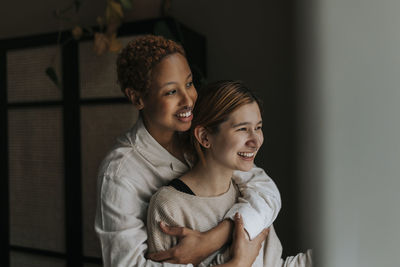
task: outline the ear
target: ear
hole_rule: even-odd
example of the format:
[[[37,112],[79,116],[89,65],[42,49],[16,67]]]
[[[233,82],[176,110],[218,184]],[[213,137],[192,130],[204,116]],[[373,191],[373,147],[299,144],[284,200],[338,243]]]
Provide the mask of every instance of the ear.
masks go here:
[[[142,95],[141,93],[131,88],[126,88],[125,91],[126,96],[127,96],[132,104],[139,110],[143,109],[144,108],[144,104],[143,100]]]
[[[208,130],[205,127],[201,126],[197,126],[194,130],[194,135],[197,140],[202,146],[206,148],[210,148],[211,145],[210,140],[210,134]]]

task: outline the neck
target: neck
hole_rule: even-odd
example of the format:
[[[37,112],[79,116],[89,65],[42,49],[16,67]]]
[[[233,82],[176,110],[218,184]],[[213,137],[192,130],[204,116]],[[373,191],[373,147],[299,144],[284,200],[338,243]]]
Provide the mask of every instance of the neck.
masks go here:
[[[184,159],[182,151],[179,146],[177,141],[178,137],[176,133],[176,132],[167,130],[163,131],[152,126],[152,124],[148,122],[145,118],[143,118],[143,122],[147,130],[154,139],[173,156],[184,162]]]
[[[182,177],[181,176],[181,180],[186,183],[197,196],[208,197],[217,196],[222,194],[228,191],[231,181],[233,170],[224,167],[219,165],[215,161],[207,160],[206,158],[206,165],[199,161],[194,167],[194,168]]]

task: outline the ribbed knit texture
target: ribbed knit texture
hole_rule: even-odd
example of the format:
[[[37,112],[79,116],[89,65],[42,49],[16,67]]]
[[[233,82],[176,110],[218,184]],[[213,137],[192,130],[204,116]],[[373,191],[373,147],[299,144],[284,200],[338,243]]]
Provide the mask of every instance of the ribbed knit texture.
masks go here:
[[[147,221],[148,237],[148,251],[153,252],[165,250],[175,246],[178,242],[178,238],[164,234],[159,227],[159,222],[162,221],[171,226],[184,226],[202,232],[206,231],[217,226],[219,222],[223,220],[225,214],[236,202],[239,193],[235,185],[232,182],[227,192],[221,195],[214,197],[201,197],[188,194],[177,190],[170,186],[162,187],[152,198],[149,205]],[[203,263],[204,266],[208,266],[217,254],[222,254],[226,248],[222,248],[207,258]],[[227,259],[219,257],[221,262]]]
[[[148,247],[148,252],[156,252],[166,250],[178,244],[178,240],[176,237],[164,234],[161,230],[159,224],[162,221],[171,226],[176,226],[185,227],[202,232],[212,229],[222,221],[226,213],[238,199],[239,192],[235,184],[232,182],[227,192],[221,195],[214,197],[201,197],[185,193],[177,190],[171,186],[161,187],[151,199],[147,215]],[[309,250],[306,254],[300,253],[293,257],[288,257],[285,261],[281,259],[282,251],[282,247],[279,239],[272,225],[269,234],[252,267],[307,267],[311,266],[311,253]],[[229,247],[223,247],[204,260],[199,266],[202,267],[211,266],[224,263],[230,259],[229,251]]]

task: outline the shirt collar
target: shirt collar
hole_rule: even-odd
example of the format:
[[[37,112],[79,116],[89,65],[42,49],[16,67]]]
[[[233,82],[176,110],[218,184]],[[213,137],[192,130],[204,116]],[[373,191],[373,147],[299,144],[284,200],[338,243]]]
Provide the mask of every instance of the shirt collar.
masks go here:
[[[188,166],[183,163],[172,155],[153,138],[146,128],[140,115],[135,125],[132,129],[128,134],[132,144],[142,156],[148,160],[155,166],[168,166],[174,171],[182,173],[188,171]]]

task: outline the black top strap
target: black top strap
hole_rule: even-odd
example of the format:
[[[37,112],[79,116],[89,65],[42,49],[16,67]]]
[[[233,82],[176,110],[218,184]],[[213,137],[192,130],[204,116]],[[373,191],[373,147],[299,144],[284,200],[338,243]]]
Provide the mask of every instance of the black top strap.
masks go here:
[[[181,180],[178,177],[177,179],[173,179],[168,185],[173,187],[177,190],[191,195],[195,195],[191,189]]]

